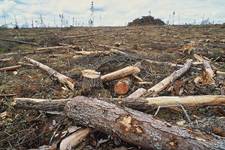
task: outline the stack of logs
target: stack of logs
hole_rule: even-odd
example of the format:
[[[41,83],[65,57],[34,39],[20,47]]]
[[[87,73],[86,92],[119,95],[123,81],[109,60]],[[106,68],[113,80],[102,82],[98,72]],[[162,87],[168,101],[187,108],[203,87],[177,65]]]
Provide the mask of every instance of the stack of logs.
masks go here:
[[[32,109],[46,111],[46,112],[57,111],[74,120],[79,125],[87,128],[82,128],[61,141],[60,145],[60,149],[63,150],[76,146],[78,144],[90,134],[93,128],[105,133],[118,136],[118,137],[127,142],[141,147],[145,149],[194,149],[198,150],[213,149],[225,149],[225,140],[222,138],[217,138],[212,135],[172,125],[164,121],[157,120],[152,116],[139,111],[137,110],[145,110],[160,106],[182,105],[187,106],[194,106],[225,105],[225,96],[219,95],[192,96],[180,97],[172,97],[168,96],[162,97],[156,97],[158,94],[183,75],[189,70],[194,63],[192,60],[188,60],[184,65],[174,65],[174,67],[181,67],[160,82],[149,89],[140,88],[133,92],[126,98],[92,98],[80,96],[74,98],[68,99],[51,100],[43,99],[19,98],[15,98],[14,103],[14,107],[20,109]],[[132,87],[132,82],[131,77],[143,82],[137,75],[141,70],[136,65],[132,66],[128,66],[124,68],[102,76],[101,73],[94,70],[82,70],[82,76],[83,80],[81,89],[88,93],[97,88],[102,88],[104,82],[115,80],[114,90],[117,95],[126,95]],[[77,83],[71,78],[66,76],[51,68],[37,61],[27,57],[24,58],[33,65],[45,71],[51,76],[55,77],[59,82],[73,92]],[[210,62],[198,56],[199,62],[196,64],[203,64],[205,74],[211,79],[211,84],[213,84],[215,74],[211,67]],[[8,60],[0,60],[4,62]]]

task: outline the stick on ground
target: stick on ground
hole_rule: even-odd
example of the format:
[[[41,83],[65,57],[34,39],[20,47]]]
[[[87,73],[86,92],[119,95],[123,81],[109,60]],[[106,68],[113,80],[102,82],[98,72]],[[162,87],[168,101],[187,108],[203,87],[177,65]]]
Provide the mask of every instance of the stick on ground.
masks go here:
[[[69,88],[70,90],[74,91],[75,81],[69,77],[66,76],[47,66],[48,65],[45,65],[37,61],[27,57],[25,57],[25,59],[34,65],[47,72],[50,76],[55,76],[53,77],[57,78],[58,81]]]
[[[187,60],[187,61],[184,65],[183,67],[178,70],[174,72],[169,76],[164,79],[160,82],[151,88],[147,90],[146,90],[142,88],[137,90],[127,97],[130,98],[137,98],[142,96],[146,94],[147,95],[151,95],[155,96],[156,95],[163,90],[170,84],[176,80],[189,70],[191,66],[192,62],[192,60]]]

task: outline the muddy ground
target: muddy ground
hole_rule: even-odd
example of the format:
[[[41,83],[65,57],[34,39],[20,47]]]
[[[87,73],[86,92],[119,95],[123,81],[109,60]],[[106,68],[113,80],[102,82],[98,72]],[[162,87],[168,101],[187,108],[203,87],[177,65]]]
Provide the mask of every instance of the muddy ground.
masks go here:
[[[188,59],[194,59],[193,54],[197,54],[209,58],[211,62],[217,70],[225,72],[225,27],[221,25],[216,25],[212,26],[156,26],[134,27],[107,27],[85,28],[47,29],[28,29],[10,30],[0,29],[0,59],[7,58],[12,58],[12,60],[5,62],[0,62],[0,68],[16,65],[20,62],[29,63],[24,60],[24,56],[32,58],[74,79],[77,83],[75,92],[71,92],[62,87],[55,79],[36,67],[24,65],[16,71],[12,72],[0,72],[0,145],[0,149],[22,149],[37,148],[44,145],[53,145],[57,146],[61,139],[62,135],[66,133],[67,129],[76,124],[67,118],[61,116],[51,115],[44,112],[35,111],[15,110],[11,104],[13,97],[1,95],[14,94],[14,97],[43,98],[50,99],[68,98],[83,95],[91,97],[125,97],[140,87],[149,88],[157,83],[172,73],[177,68],[166,65],[158,65],[147,62],[143,59],[147,59],[182,64]],[[186,108],[190,117],[192,122],[188,123],[187,119],[182,111],[175,109],[162,108],[156,118],[182,126],[193,128],[219,136],[225,136],[225,106],[210,107],[204,107]],[[115,94],[112,87],[115,81],[108,82],[104,84],[104,89],[87,93],[83,93],[81,87],[81,71],[85,69],[93,69],[104,74],[120,69],[127,66],[136,64],[137,62],[141,62],[141,71],[138,75],[145,81],[153,82],[151,84],[143,85],[134,84],[127,95],[120,96]],[[169,88],[160,93],[160,95],[171,95],[175,96],[196,95],[217,95],[224,94],[225,80],[225,76],[219,75],[215,77],[216,85],[196,85],[193,80],[198,76],[202,74],[202,70],[191,69],[188,73],[171,85],[174,89]],[[75,149],[137,149],[139,148],[128,144],[113,136],[106,135],[97,131],[93,131],[93,133]],[[117,46],[129,55],[127,56],[118,53],[87,55],[78,55],[74,52],[82,49],[87,51],[102,50],[107,51],[108,49],[103,47],[99,47],[98,44],[113,46]],[[77,49],[65,48],[50,51],[43,53],[36,53],[34,49],[41,47],[65,45],[65,44],[76,45]],[[4,39],[18,40],[35,43],[35,45],[23,44],[14,42],[4,41]],[[176,91],[176,87],[184,89],[182,93]],[[154,114],[155,110],[150,110],[145,113]]]

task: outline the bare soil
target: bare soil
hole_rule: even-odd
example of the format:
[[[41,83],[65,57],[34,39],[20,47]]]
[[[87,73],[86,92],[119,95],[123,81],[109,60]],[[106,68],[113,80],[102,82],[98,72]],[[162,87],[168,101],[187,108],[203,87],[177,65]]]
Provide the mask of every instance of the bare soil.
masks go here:
[[[6,30],[0,29],[0,39],[11,39],[36,43],[38,46],[5,41],[0,40],[0,59],[12,57],[12,60],[7,62],[0,62],[0,68],[10,66],[16,65],[20,62],[29,63],[24,60],[24,56],[32,58],[74,79],[77,83],[75,92],[67,91],[55,80],[39,69],[35,67],[24,65],[16,71],[12,72],[0,72],[0,95],[15,94],[15,97],[58,99],[73,97],[80,95],[92,97],[126,97],[137,89],[141,87],[148,89],[172,73],[176,68],[165,65],[152,64],[143,60],[146,59],[183,64],[188,59],[194,59],[193,54],[197,54],[209,58],[217,70],[225,72],[225,27],[221,25],[214,25],[212,26],[156,26],[134,27],[103,27],[87,28],[87,27],[56,29],[24,29],[14,30],[10,29]],[[35,111],[15,110],[11,105],[13,97],[4,96],[0,98],[0,149],[22,149],[37,148],[44,145],[57,145],[60,141],[67,128],[76,124],[64,116],[50,115],[44,112]],[[186,108],[191,119],[192,123],[188,123],[183,112],[179,109],[162,108],[156,118],[168,121],[172,124],[193,128],[220,136],[225,136],[225,106],[220,106],[214,107],[206,107]],[[93,69],[99,72],[103,75],[130,65],[133,65],[139,62],[141,63],[141,71],[138,75],[145,81],[153,82],[148,85],[141,85],[135,84],[127,95],[119,96],[114,93],[113,88],[114,81],[105,83],[103,89],[94,91],[89,93],[83,93],[81,86],[81,71],[85,69]],[[160,95],[176,96],[195,95],[217,95],[224,94],[225,80],[225,76],[216,75],[216,85],[195,85],[194,79],[202,73],[202,71],[192,69],[186,74],[170,86],[184,89],[181,95],[174,90],[164,90]],[[87,139],[75,149],[139,149],[139,148],[123,142],[117,137],[106,135],[95,130]],[[49,51],[45,53],[35,53],[34,51],[37,47],[58,46],[64,44],[76,45],[81,50],[90,51],[101,50],[106,51],[109,49],[97,46],[99,44],[113,46],[119,44],[121,49],[129,55],[125,56],[121,54],[114,53],[110,54],[80,55],[74,54],[77,49],[65,48]],[[156,110],[150,110],[145,113],[154,114]]]

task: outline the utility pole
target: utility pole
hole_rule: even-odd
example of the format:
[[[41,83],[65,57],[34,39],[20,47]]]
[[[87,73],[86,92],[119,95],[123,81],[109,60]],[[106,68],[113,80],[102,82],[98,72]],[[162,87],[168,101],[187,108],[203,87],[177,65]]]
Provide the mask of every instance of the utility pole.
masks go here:
[[[94,24],[94,2],[92,0],[90,9],[91,13],[90,18],[88,22],[89,24],[89,26],[93,26]]]
[[[173,26],[175,21],[175,16],[176,14],[174,10],[172,14],[172,18]]]

